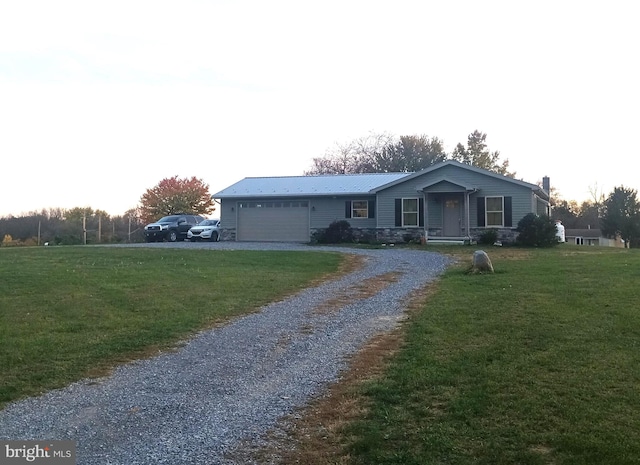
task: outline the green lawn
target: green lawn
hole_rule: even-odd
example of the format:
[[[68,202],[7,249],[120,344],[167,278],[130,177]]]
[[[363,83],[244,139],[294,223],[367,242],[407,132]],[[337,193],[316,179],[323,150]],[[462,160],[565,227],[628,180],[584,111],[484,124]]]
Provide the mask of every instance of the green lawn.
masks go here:
[[[350,441],[349,455],[353,464],[640,464],[640,251],[562,245],[552,250],[488,249],[497,273],[488,276],[464,273],[473,250],[467,247],[440,249],[463,257],[466,262],[449,270],[438,282],[424,307],[407,320],[405,343],[382,377],[367,383],[361,391],[369,412],[343,432]],[[0,249],[0,408],[5,402],[66,384],[86,376],[103,374],[114,364],[167,349],[188,335],[291,293],[326,274],[335,273],[342,259],[336,253],[264,252],[81,247]]]
[[[0,408],[9,401],[64,385],[87,376],[102,375],[115,364],[171,347],[182,338],[231,317],[253,311],[258,307],[305,287],[313,280],[336,271],[342,259],[339,254],[322,253],[190,250],[100,247],[43,247],[39,248],[0,248]]]
[[[437,285],[437,289],[420,312],[415,313],[406,325],[406,342],[382,378],[367,383],[361,392],[369,408],[367,416],[349,427],[344,436],[354,438],[349,449],[353,464],[623,464],[640,463],[640,251],[562,245],[552,250],[488,249],[497,273],[490,275],[465,274],[467,264],[449,270]],[[450,248],[470,261],[472,249]]]

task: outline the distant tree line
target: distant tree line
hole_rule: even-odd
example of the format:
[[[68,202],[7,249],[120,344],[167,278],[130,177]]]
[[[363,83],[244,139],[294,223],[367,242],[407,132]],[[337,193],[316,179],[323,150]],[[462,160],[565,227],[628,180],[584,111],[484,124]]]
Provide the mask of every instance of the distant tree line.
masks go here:
[[[58,208],[52,209],[44,209],[38,212],[32,212],[18,216],[11,216],[0,218],[0,245],[5,246],[28,245],[76,245],[85,244],[138,242],[143,241],[142,230],[144,226],[140,220],[136,210],[131,210],[121,216],[112,216],[103,211],[77,207],[67,210]]]
[[[144,226],[165,216],[180,213],[202,215],[209,215],[216,209],[210,194],[208,185],[198,178],[180,178],[174,176],[162,180],[155,186],[146,190],[140,198],[139,206],[120,216],[111,216],[107,212],[86,207],[78,207],[66,210],[60,208],[46,209],[17,216],[0,217],[0,246],[37,245],[75,245],[86,244],[144,242],[143,230]]]
[[[620,186],[616,188],[607,196],[592,190],[592,199],[579,204],[575,201],[570,201],[552,198],[552,212],[554,219],[561,220],[565,227],[571,229],[600,229],[604,236],[612,239],[619,237],[624,240],[626,247],[640,247],[640,203],[637,197],[637,190]]]
[[[554,220],[560,220],[565,227],[571,229],[579,229],[600,228],[600,218],[603,213],[603,208],[601,203],[596,203],[589,200],[585,201],[580,204],[574,200],[552,199],[552,208]]]

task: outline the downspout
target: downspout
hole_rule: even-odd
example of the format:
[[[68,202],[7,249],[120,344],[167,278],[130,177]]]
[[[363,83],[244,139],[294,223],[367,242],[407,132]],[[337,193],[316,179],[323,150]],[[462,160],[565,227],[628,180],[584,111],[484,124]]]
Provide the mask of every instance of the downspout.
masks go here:
[[[379,199],[378,194],[379,193],[375,192],[375,236],[376,240],[378,240],[380,231],[379,230],[379,209],[380,203]]]
[[[236,200],[235,205],[235,240],[237,243],[238,239],[238,234],[239,230],[238,226],[239,210],[239,206],[240,202]],[[232,212],[234,208],[232,205]]]

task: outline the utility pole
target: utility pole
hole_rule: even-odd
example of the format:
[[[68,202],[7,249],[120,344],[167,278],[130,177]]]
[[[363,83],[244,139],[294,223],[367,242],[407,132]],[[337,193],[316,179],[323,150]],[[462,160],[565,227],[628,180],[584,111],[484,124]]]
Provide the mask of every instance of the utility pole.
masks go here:
[[[87,244],[87,240],[86,221],[86,215],[87,214],[83,215],[83,242],[85,246]]]
[[[38,232],[37,241],[37,245],[40,246],[41,238],[41,220],[39,220],[38,225]]]
[[[99,215],[98,218],[98,235],[97,242],[100,243],[101,243],[101,215]]]

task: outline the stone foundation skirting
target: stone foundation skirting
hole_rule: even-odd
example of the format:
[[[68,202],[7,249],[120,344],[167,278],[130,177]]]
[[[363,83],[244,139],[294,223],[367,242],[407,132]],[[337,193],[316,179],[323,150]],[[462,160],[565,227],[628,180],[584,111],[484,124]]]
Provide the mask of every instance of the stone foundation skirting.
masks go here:
[[[354,238],[357,242],[370,243],[385,243],[383,242],[396,243],[420,242],[424,236],[424,228],[352,228]],[[315,237],[323,232],[325,228],[311,228],[311,238]]]
[[[514,244],[519,233],[513,228],[494,228],[497,232],[497,240],[505,244]],[[484,233],[490,228],[471,228],[471,236],[472,240],[477,241],[481,236]]]
[[[235,241],[236,239],[236,229],[234,228],[223,228],[219,230],[220,237],[220,241]]]
[[[360,242],[383,243],[385,242],[396,243],[421,242],[424,237],[424,228],[353,228],[353,233],[356,241]],[[515,243],[518,232],[513,228],[497,228],[498,240],[505,244]],[[220,241],[236,241],[236,228],[224,228],[220,230]],[[478,241],[479,237],[489,228],[471,228],[471,237],[472,241]],[[429,228],[429,238],[440,238],[442,233],[440,228]],[[310,231],[312,239],[316,235],[324,231],[324,228],[312,228]]]

